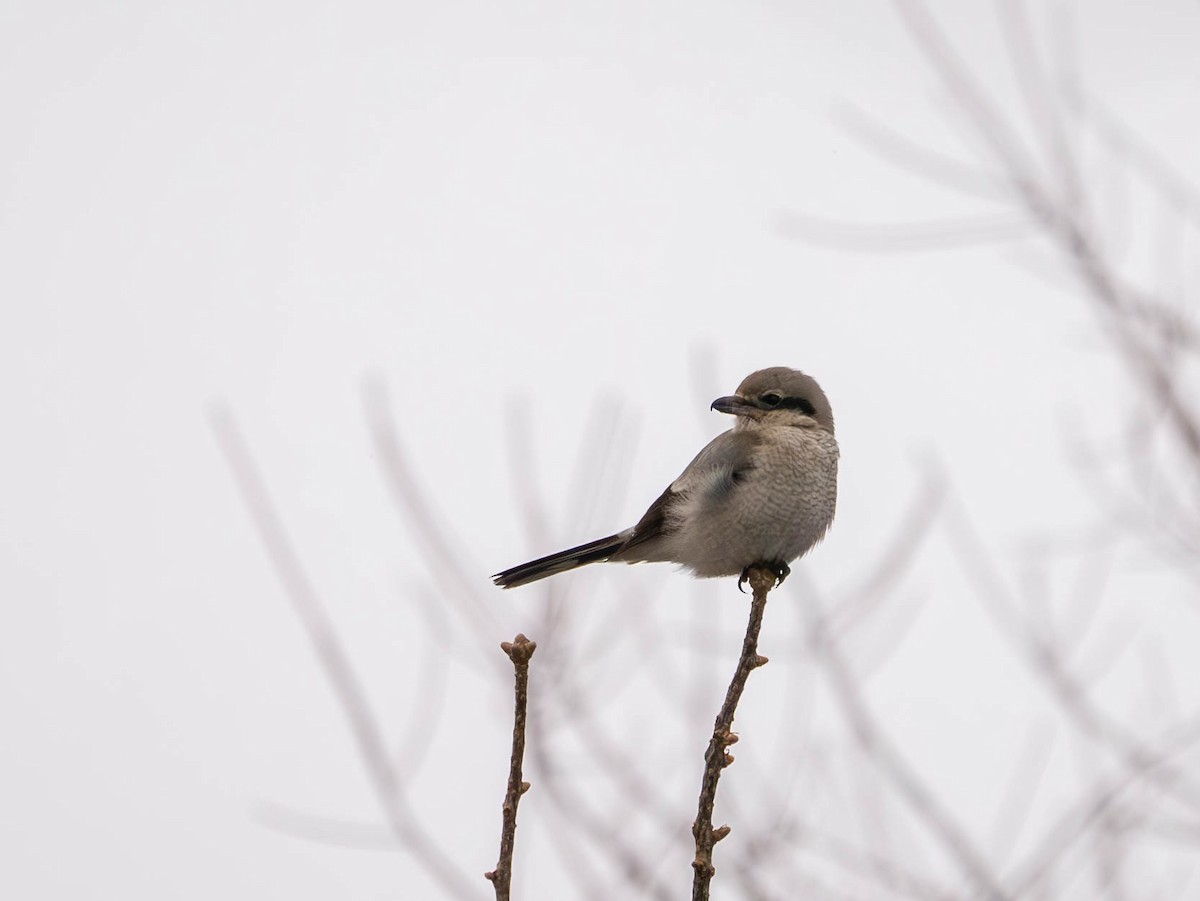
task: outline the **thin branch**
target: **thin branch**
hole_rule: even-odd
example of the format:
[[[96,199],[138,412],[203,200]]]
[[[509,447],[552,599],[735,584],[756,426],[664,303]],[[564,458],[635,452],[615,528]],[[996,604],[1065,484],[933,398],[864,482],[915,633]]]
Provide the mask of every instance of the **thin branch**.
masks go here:
[[[931,879],[916,872],[908,861],[902,862],[869,848],[862,848],[826,829],[821,824],[782,817],[760,829],[750,845],[751,858],[773,859],[777,853],[780,865],[791,868],[798,865],[805,853],[834,866],[839,871],[872,888],[871,898],[898,897],[921,901],[956,901],[961,895],[935,883]],[[790,870],[785,878],[793,878]]]
[[[640,775],[636,761],[596,721],[604,705],[584,687],[593,684],[586,679],[580,682],[575,666],[564,665],[559,653],[539,665],[550,668],[539,712],[529,724],[532,756],[541,778],[539,785],[548,803],[550,842],[588,898],[605,899],[613,892],[614,873],[640,897],[669,901],[671,889],[654,872],[663,861],[597,809],[595,793],[580,791],[575,778],[565,776],[552,736],[564,730],[578,736],[585,752],[598,763],[621,796],[615,806],[656,817],[662,834],[673,834],[679,819],[671,814],[658,786]],[[515,428],[511,435],[514,445],[512,471],[529,533],[551,520],[531,477],[537,466],[529,466],[530,454],[521,454],[523,432]],[[538,617],[540,630],[554,633],[568,617],[578,616],[579,605],[561,603],[571,589],[555,580],[546,580]],[[613,626],[619,625],[628,608],[645,608],[636,590],[615,609]],[[612,640],[574,658],[595,660],[612,651]],[[614,633],[622,635],[622,647],[633,630],[623,626]],[[585,455],[600,466],[595,447]],[[602,627],[595,630],[598,635],[613,632]],[[611,700],[612,693],[604,692],[604,700]],[[598,865],[593,856],[603,858]]]
[[[1121,802],[1122,797],[1137,784],[1141,774],[1126,773],[1099,783],[1094,789],[1082,795],[1082,800],[1055,821],[1045,832],[1045,837],[1026,861],[1006,879],[1014,897],[1026,897],[1050,884],[1054,875],[1075,846],[1082,843],[1102,819],[1107,809]]]
[[[951,156],[925,146],[902,134],[855,105],[842,101],[830,112],[834,122],[850,137],[872,152],[899,167],[948,189],[986,201],[1007,203],[1009,199],[1009,186],[998,177],[990,173],[976,170]]]
[[[552,846],[580,876],[577,880],[591,898],[610,898],[617,880],[635,886],[637,897],[665,901],[672,899],[670,887],[655,874],[654,865],[662,861],[652,861],[643,846],[627,836],[596,809],[594,795],[579,788],[575,780],[562,775],[560,761],[551,753],[546,738],[547,730],[538,717],[534,722],[534,741],[531,749],[550,805],[548,812],[557,818],[558,828],[551,832]],[[601,852],[607,858],[601,867],[594,866],[582,849]]]
[[[1036,799],[1044,783],[1055,739],[1053,731],[1042,723],[1032,727],[1019,756],[992,825],[990,846],[992,859],[1002,861],[1008,858],[1021,835],[1023,829],[1031,817]]]
[[[395,853],[400,849],[396,835],[387,827],[377,823],[369,823],[315,814],[270,801],[260,801],[253,807],[252,816],[262,825],[284,835],[332,847],[362,851]]]
[[[420,659],[417,670],[424,676],[416,687],[404,727],[400,730],[399,739],[392,742],[392,756],[394,769],[408,774],[410,779],[415,779],[428,756],[448,706],[445,702],[448,688],[448,661],[454,652],[446,637],[453,633],[443,606],[435,602],[418,605],[426,621],[424,634],[430,638],[421,642]],[[427,596],[436,596],[432,589],[423,592]]]
[[[902,21],[933,67],[942,76],[946,87],[956,104],[969,116],[978,132],[991,147],[1014,188],[1023,195],[1028,196],[1032,180],[1036,177],[1037,167],[997,104],[974,75],[923,3],[918,0],[893,0]]]
[[[486,878],[493,882],[497,901],[508,901],[510,894],[517,810],[521,796],[529,790],[530,785],[522,780],[528,688],[528,674],[529,662],[536,648],[536,644],[519,632],[512,642],[503,642],[501,647],[513,663],[515,675],[515,695],[513,737],[508,784],[502,811],[502,829],[499,860],[496,869],[485,874]]]
[[[695,851],[692,901],[707,901],[712,877],[715,871],[712,861],[713,846],[730,833],[730,826],[724,825],[714,830],[712,821],[717,788],[721,773],[734,759],[726,750],[739,739],[731,730],[737,706],[751,671],[767,663],[768,659],[757,654],[757,644],[768,594],[777,582],[777,574],[765,566],[750,567],[747,575],[753,591],[750,615],[738,665],[715,723],[707,750],[696,819],[693,825]]]
[[[386,384],[377,378],[364,383],[363,398],[369,429],[377,451],[377,458],[397,511],[408,524],[430,570],[437,573],[444,584],[445,594],[465,625],[473,629],[479,639],[498,624],[494,610],[485,602],[476,584],[467,574],[477,569],[465,561],[464,543],[450,535],[422,490],[404,451],[393,414]]]
[[[858,743],[864,752],[884,773],[903,798],[956,862],[981,897],[996,901],[1012,897],[1004,891],[982,855],[974,846],[965,832],[942,807],[929,789],[889,740],[874,719],[861,695],[861,691],[829,630],[824,613],[820,611],[813,598],[803,606],[809,618],[813,647],[825,667],[842,710]]]
[[[1001,28],[1014,74],[1038,139],[1043,145],[1053,171],[1062,185],[1063,192],[1057,203],[1079,218],[1085,214],[1087,198],[1082,188],[1076,153],[1067,137],[1055,92],[1046,89],[1051,81],[1039,52],[1022,0],[1001,0],[997,5]]]
[[[1036,634],[1026,619],[1018,613],[1018,602],[1010,596],[1007,584],[987,553],[972,521],[960,504],[953,504],[947,521],[952,548],[966,575],[975,585],[977,595],[1004,635],[1026,658],[1033,672],[1041,676],[1039,682],[1049,688],[1059,707],[1079,732],[1110,752],[1132,773],[1143,774],[1163,791],[1164,795],[1195,813],[1200,811],[1200,784],[1190,773],[1159,758],[1153,742],[1144,740],[1136,729],[1123,724],[1103,710],[1094,700],[1088,685],[1073,675],[1064,664],[1054,646]],[[1195,721],[1185,721],[1187,732],[1200,731],[1200,715]]]
[[[1066,100],[1074,114],[1087,121],[1102,141],[1121,157],[1129,161],[1135,174],[1151,186],[1164,202],[1176,210],[1179,215],[1193,225],[1200,225],[1200,188],[1164,155],[1141,136],[1106,105],[1100,97],[1092,93],[1084,94],[1067,95]]]
[[[1041,222],[1046,233],[1055,240],[1096,303],[1103,321],[1111,317],[1119,324],[1125,321],[1130,298],[1108,265],[1089,229],[1072,210],[1057,202],[1050,189],[1037,179],[1037,167],[1024,152],[1014,128],[979,84],[971,70],[954,49],[924,5],[918,0],[895,0],[907,28],[945,82],[958,106],[969,118],[1009,176],[1028,214]],[[1135,375],[1141,380],[1144,390],[1164,408],[1183,448],[1195,460],[1200,460],[1200,422],[1181,396],[1167,362],[1129,328],[1113,328],[1114,342]]]
[[[947,218],[942,220],[885,224],[847,222],[787,210],[777,215],[775,226],[780,235],[848,252],[865,252],[869,253],[931,251],[952,247],[987,245],[1024,240],[1033,234],[1032,224],[1024,213],[1007,213],[976,217]]]
[[[882,606],[882,599],[887,598],[887,588],[898,584],[917,557],[922,546],[931,533],[948,492],[948,476],[938,460],[931,458],[925,462],[922,483],[902,519],[893,530],[890,544],[879,553],[874,564],[857,584],[838,593],[843,597],[830,624],[835,633],[842,635],[850,631],[876,608]]]
[[[256,464],[230,412],[221,406],[211,411],[211,427],[287,597],[309,637],[318,660],[336,696],[352,732],[362,761],[388,822],[399,843],[451,897],[470,898],[475,894],[457,865],[428,834],[409,805],[402,780],[392,764],[382,732],[348,654],[338,638],[331,619],[304,568],[270,496]]]

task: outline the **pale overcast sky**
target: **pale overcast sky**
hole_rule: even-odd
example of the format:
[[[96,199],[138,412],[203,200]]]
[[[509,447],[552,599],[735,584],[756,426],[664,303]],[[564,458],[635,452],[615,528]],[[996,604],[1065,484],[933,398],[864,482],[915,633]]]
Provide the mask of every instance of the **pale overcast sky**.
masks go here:
[[[238,419],[301,550],[384,706],[411,707],[413,692],[390,677],[398,643],[430,624],[409,609],[428,576],[381,483],[363,416],[361,387],[368,376],[386,383],[425,488],[462,543],[462,569],[482,586],[496,569],[630,525],[702,444],[729,424],[706,406],[757,367],[788,364],[815,375],[833,401],[844,456],[839,521],[801,569],[828,590],[854,582],[900,521],[929,454],[941,460],[996,554],[1010,554],[1032,530],[1080,525],[1096,513],[1066,457],[1073,422],[1102,431],[1104,407],[1128,395],[1087,306],[1066,279],[1044,278],[1035,241],[908,253],[853,254],[788,235],[789,215],[882,225],[979,216],[979,206],[884,163],[837,124],[854,107],[918,140],[971,159],[965,125],[886,2],[301,3],[6,3],[0,14],[0,304],[0,406],[5,412],[0,491],[0,794],[4,807],[0,894],[10,898],[407,898],[414,867],[403,856],[329,848],[265,827],[254,814],[263,802],[366,823],[379,820],[339,712],[266,559],[208,427],[207,410],[223,401]],[[1074,5],[1075,53],[1089,92],[1187,176],[1199,179],[1200,9],[1193,3]],[[977,714],[1003,732],[1027,710],[1026,690],[998,673],[946,678],[974,654],[964,636],[986,627],[948,616],[921,622],[906,653],[872,684],[882,708],[905,710],[898,733],[928,769],[962,772],[961,794],[989,811],[997,789],[961,763],[1007,753],[1007,739],[983,736],[966,752],[955,737]],[[456,658],[433,760],[422,770],[420,796],[471,874],[495,860],[502,767],[458,775],[479,742],[504,757],[508,686]],[[631,437],[603,519],[567,510],[581,442],[596,439],[596,415]],[[963,52],[1005,98],[1015,97],[991,3],[936,3],[934,9]],[[520,413],[555,520],[537,547],[520,529],[504,419]],[[1196,582],[1170,580],[1141,558],[1113,582],[1168,638]],[[627,578],[683,609],[689,595],[665,566],[605,574],[605,587]],[[496,642],[529,625],[531,594],[495,592]],[[912,593],[955,608],[935,553]]]

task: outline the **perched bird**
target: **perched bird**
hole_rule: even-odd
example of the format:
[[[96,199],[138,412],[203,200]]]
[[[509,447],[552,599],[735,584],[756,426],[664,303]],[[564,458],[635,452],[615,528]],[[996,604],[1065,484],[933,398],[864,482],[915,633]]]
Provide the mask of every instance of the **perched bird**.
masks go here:
[[[740,576],[742,584],[751,565],[768,565],[781,583],[790,570],[788,565],[825,537],[835,513],[839,453],[830,403],[815,380],[803,373],[783,366],[755,371],[742,382],[734,395],[716,399],[710,408],[737,417],[733,428],[718,436],[703,449],[633,527],[601,539],[508,569],[492,577],[496,585],[509,589],[595,562],[671,562],[680,564],[698,577]]]

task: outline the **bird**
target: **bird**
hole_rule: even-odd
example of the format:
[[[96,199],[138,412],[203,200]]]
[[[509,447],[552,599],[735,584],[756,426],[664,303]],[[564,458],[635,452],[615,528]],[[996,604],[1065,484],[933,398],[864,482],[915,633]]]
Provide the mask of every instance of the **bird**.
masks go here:
[[[699,578],[738,576],[740,588],[754,565],[767,565],[780,585],[790,571],[789,565],[824,538],[833,521],[836,506],[839,451],[831,405],[815,379],[800,370],[774,366],[750,373],[733,394],[715,399],[709,409],[736,417],[732,428],[715,437],[653,503],[633,528],[504,570],[492,577],[495,584],[507,590],[597,562],[672,562]]]

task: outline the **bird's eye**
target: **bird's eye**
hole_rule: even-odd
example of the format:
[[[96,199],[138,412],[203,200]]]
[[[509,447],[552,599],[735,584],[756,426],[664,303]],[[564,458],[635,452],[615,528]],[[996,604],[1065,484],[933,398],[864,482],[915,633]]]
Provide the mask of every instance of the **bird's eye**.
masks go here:
[[[782,402],[782,395],[776,392],[769,392],[760,396],[760,401],[765,405],[769,407],[776,407]]]

